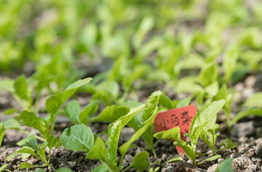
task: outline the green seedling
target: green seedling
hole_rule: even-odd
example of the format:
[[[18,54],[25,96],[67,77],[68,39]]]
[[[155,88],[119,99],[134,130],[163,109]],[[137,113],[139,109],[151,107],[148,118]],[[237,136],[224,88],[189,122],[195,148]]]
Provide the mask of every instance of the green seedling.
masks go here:
[[[119,149],[121,156],[118,166],[117,164],[117,156],[118,144],[121,130],[141,111],[144,109],[145,105],[140,106],[135,108],[130,109],[130,111],[126,111],[125,115],[120,117],[108,126],[108,136],[106,144],[102,138],[94,136],[90,128],[82,124],[73,126],[70,128],[65,130],[61,136],[61,142],[64,147],[70,150],[72,150],[88,152],[87,158],[92,159],[98,159],[103,163],[94,170],[95,171],[99,169],[104,171],[108,170],[114,172],[125,171],[132,167],[138,170],[144,170],[148,168],[149,164],[147,161],[149,154],[146,152],[142,152],[135,156],[133,163],[124,169],[123,168],[122,164],[125,155],[127,151],[133,142],[137,140],[146,130],[149,127],[150,123],[146,124],[141,128],[131,137],[129,141],[122,145]],[[123,108],[122,110],[127,110]]]
[[[198,155],[196,151],[196,149],[197,143],[200,138],[206,143],[208,143],[208,145],[212,151],[213,151],[216,155],[217,151],[215,148],[215,142],[218,135],[219,134],[215,134],[218,128],[216,123],[216,119],[217,113],[221,110],[225,103],[226,102],[224,100],[216,101],[204,108],[199,112],[197,113],[192,122],[190,127],[190,131],[188,135],[189,139],[190,139],[190,143],[184,142],[186,141],[181,140],[180,135],[180,129],[179,127],[175,127],[172,129],[166,131],[158,132],[153,136],[159,139],[167,138],[171,138],[175,140],[174,145],[180,146],[185,152],[188,157],[193,163],[195,165],[197,165],[196,159]],[[215,157],[212,157],[211,160],[215,160],[213,159],[219,157],[215,155]]]
[[[261,104],[262,100],[262,93],[257,93],[252,96],[246,100],[246,101],[243,106],[247,108],[236,114],[234,118],[231,117],[231,113],[232,99],[232,94],[228,94],[228,90],[226,85],[224,84],[213,99],[215,100],[219,100],[223,99],[225,100],[225,104],[223,108],[227,118],[227,124],[230,130],[235,123],[243,118],[248,117],[246,116],[254,115],[262,117],[262,108]]]
[[[153,136],[154,128],[153,124],[155,116],[157,115],[161,108],[171,109],[175,107],[176,103],[176,102],[171,101],[167,96],[160,91],[155,91],[157,92],[152,93],[148,99],[145,104],[145,107],[142,113],[139,114],[128,123],[127,122],[127,126],[132,127],[135,131],[139,132],[138,131],[145,126],[147,126],[147,128],[145,132],[144,132],[142,136],[143,140],[147,143],[148,147],[148,149],[153,151],[154,155],[156,156],[154,149]],[[93,119],[93,121],[114,122],[120,118],[127,114],[127,112],[131,110],[130,109],[124,106],[117,106],[113,105],[106,108],[97,118]],[[189,102],[187,101],[180,103],[181,105]],[[158,107],[159,104],[163,106]]]

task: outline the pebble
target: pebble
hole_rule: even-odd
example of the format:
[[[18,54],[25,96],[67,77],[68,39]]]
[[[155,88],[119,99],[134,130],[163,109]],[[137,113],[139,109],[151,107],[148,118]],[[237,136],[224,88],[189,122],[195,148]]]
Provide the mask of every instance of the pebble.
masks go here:
[[[133,160],[134,158],[130,155],[129,154],[125,156],[125,158],[127,161],[128,162],[133,162]]]
[[[252,134],[254,130],[253,123],[253,121],[249,121],[251,122],[239,123],[235,125],[234,126],[231,132],[231,135],[235,137],[244,137]]]
[[[254,86],[256,82],[256,77],[254,76],[249,76],[249,78],[248,76],[244,82],[247,87],[254,87]]]
[[[170,166],[166,168],[164,168],[160,171],[162,172],[173,172],[174,171],[174,167]]]
[[[217,167],[218,169],[219,164],[215,164],[213,165],[207,169],[207,172],[216,172]]]

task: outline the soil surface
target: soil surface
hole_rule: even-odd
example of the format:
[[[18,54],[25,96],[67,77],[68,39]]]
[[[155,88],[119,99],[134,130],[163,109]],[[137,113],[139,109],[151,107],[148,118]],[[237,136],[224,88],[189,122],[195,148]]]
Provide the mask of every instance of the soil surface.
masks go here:
[[[167,161],[176,156],[178,156],[175,146],[169,140],[162,140],[157,143],[155,148],[157,156],[156,158],[149,150],[150,154],[149,160],[150,164],[150,168],[163,172],[195,172],[199,171],[208,172],[214,172],[220,163],[225,159],[229,157],[233,158],[233,169],[238,172],[255,172],[262,171],[262,128],[261,130],[262,123],[261,118],[251,116],[240,121],[232,127],[230,138],[238,144],[237,148],[230,150],[226,150],[219,152],[221,158],[213,161],[204,163],[196,167],[184,156],[184,161],[169,163]],[[60,148],[51,150],[51,160],[50,162],[55,169],[62,167],[66,167],[78,172],[86,172],[91,171],[101,162],[85,159],[86,153],[66,150],[62,147]],[[23,159],[19,156],[16,156],[9,161],[6,160],[8,156],[19,149],[16,143],[27,136],[25,134],[12,130],[7,130],[3,140],[2,146],[0,149],[0,166],[5,163],[9,164],[7,168],[8,170],[16,172],[29,170],[18,170],[19,164],[23,162],[27,162],[36,165],[43,165],[41,161],[33,157]],[[232,117],[239,111],[238,106],[254,93],[262,90],[262,74],[248,76],[243,82],[233,85],[238,92],[236,95],[242,100],[233,105]],[[137,147],[129,149],[123,162],[123,166],[128,166],[132,161],[135,155],[146,148],[145,143],[140,139],[134,143],[139,146]],[[228,130],[224,122],[226,117],[222,114],[218,117],[218,121],[220,124],[220,135],[217,141],[217,147],[219,148],[223,139],[227,138]],[[1,110],[11,107],[16,106],[15,102],[9,94],[1,92],[0,105]],[[57,121],[58,122],[55,129],[57,138],[61,134],[64,129],[72,125],[66,117],[60,116]],[[122,131],[119,145],[127,142],[134,132],[134,130],[126,127]],[[92,123],[91,127],[94,133],[98,134],[106,130],[108,124],[102,123]],[[207,146],[200,141],[196,151],[200,152],[209,152]],[[146,91],[141,90],[141,101],[150,94],[148,90]],[[0,113],[0,121],[10,118],[10,116],[4,116]],[[209,154],[197,159],[199,161],[213,155]],[[38,134],[37,131],[28,128],[24,128],[32,133]],[[52,171],[52,168],[46,168],[45,171]],[[80,97],[77,99],[84,101],[84,97]],[[169,95],[176,97],[180,97],[177,95]],[[104,133],[101,137],[107,137]],[[132,169],[128,171],[136,171]],[[36,169],[31,169],[32,171]]]

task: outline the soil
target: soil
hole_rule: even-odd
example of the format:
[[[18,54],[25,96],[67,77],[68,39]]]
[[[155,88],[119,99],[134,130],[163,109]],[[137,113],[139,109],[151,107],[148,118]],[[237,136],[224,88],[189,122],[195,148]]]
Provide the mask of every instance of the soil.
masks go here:
[[[239,144],[235,149],[220,151],[221,158],[213,161],[204,163],[196,167],[185,157],[184,158],[185,162],[167,163],[168,160],[178,155],[175,147],[169,140],[162,140],[157,143],[155,148],[157,157],[154,157],[150,151],[150,158],[149,156],[150,168],[154,169],[159,168],[158,171],[163,172],[214,172],[220,163],[225,159],[229,157],[233,158],[233,169],[238,172],[253,172],[262,171],[262,128],[261,130],[262,123],[261,118],[251,116],[240,121],[232,128],[230,139],[231,139]],[[62,147],[60,148],[51,150],[51,163],[55,169],[62,167],[66,167],[78,172],[86,172],[91,171],[101,162],[85,159],[86,153],[66,150]],[[28,170],[18,170],[19,163],[26,162],[36,165],[42,165],[42,162],[32,156],[26,159],[16,156],[9,162],[7,162],[7,157],[20,148],[15,144],[25,137],[25,134],[12,130],[7,130],[0,151],[0,166],[5,163],[9,164],[7,168],[8,169],[15,172]],[[241,101],[233,105],[233,111],[232,116],[234,116],[238,110],[238,105],[253,94],[262,90],[262,74],[257,75],[250,75],[243,82],[239,83],[234,86],[239,93]],[[135,155],[141,151],[147,146],[145,144],[141,139],[135,142],[139,147],[129,149],[123,162],[123,166],[128,166],[132,161]],[[222,114],[218,117],[218,121],[220,124],[220,135],[218,139],[217,145],[219,148],[223,139],[227,138],[227,127],[224,123],[225,119]],[[1,91],[0,110],[2,110],[15,105],[9,94],[3,93]],[[60,116],[56,127],[56,136],[60,135],[64,129],[72,125],[67,118]],[[120,145],[127,141],[131,137],[135,130],[128,128],[124,128],[121,134]],[[91,127],[94,133],[98,134],[106,130],[108,124],[102,123],[92,123]],[[154,90],[154,88],[142,90],[138,93],[141,95],[141,100],[143,100],[150,94],[148,90]],[[197,150],[199,152],[208,152],[207,146],[200,141]],[[0,121],[9,118],[0,114]],[[208,153],[208,155],[198,158],[198,161],[212,155]],[[24,128],[32,133],[36,133],[38,132],[28,128]],[[46,168],[45,171],[52,171],[52,168]],[[177,95],[169,95],[172,97],[180,97]],[[136,171],[132,169],[128,171]],[[80,97],[79,100],[84,99]],[[103,138],[106,135],[102,135]]]

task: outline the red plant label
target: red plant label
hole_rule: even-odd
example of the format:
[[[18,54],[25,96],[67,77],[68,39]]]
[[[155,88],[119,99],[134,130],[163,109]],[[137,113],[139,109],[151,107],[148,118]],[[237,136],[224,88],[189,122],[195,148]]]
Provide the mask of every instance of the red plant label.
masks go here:
[[[191,123],[193,119],[197,112],[197,110],[195,106],[194,105],[191,105],[184,107],[170,110],[158,113],[154,121],[154,124],[156,132],[164,131],[178,126],[180,129],[181,139],[185,141],[186,141],[186,137],[185,139],[184,134],[189,133]],[[184,150],[181,147],[177,146],[176,147],[176,148],[179,154],[185,154]]]

